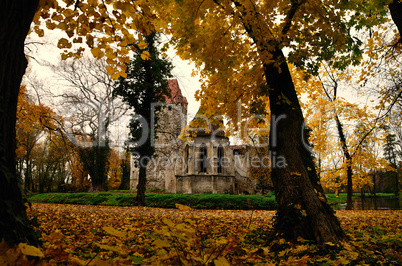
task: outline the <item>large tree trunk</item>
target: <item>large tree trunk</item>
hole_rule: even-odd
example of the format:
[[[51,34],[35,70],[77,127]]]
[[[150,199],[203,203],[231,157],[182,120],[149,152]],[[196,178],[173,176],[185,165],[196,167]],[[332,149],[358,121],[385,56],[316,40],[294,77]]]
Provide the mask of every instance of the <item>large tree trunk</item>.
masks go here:
[[[286,164],[272,164],[272,179],[278,206],[274,228],[275,232],[288,240],[295,240],[299,237],[315,241],[320,244],[328,242],[338,243],[346,238],[338,220],[327,202],[321,185],[317,176],[312,156],[309,149],[303,115],[298,100],[290,73],[283,52],[277,46],[273,52],[274,62],[279,62],[279,67],[272,64],[264,65],[270,103],[271,118],[270,146],[272,157],[272,162],[279,162],[285,160]]]
[[[400,34],[401,37],[402,35],[402,2],[399,0],[393,0],[391,4],[388,5],[391,15],[392,19],[396,25]],[[402,39],[400,36],[399,43],[400,41],[401,43]]]
[[[24,42],[38,4],[38,0],[7,0],[2,2],[0,14],[0,239],[4,238],[9,245],[16,244],[20,242],[27,242],[33,244],[37,244],[37,240],[26,213],[26,208],[23,202],[21,192],[16,173],[15,146],[15,138],[16,134],[15,130],[17,102],[20,85],[27,65],[27,61],[24,54]]]
[[[91,186],[88,192],[96,192],[105,191],[106,185],[108,166],[108,158],[110,151],[110,147],[107,145],[103,146],[79,147],[78,148],[80,159],[83,162],[84,168],[89,174],[91,179]]]

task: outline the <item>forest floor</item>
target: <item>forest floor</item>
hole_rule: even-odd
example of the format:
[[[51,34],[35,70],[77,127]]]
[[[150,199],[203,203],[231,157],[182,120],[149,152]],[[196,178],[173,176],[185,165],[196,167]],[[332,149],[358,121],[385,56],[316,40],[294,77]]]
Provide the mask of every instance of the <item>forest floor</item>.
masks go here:
[[[101,265],[143,264],[148,265],[162,264],[167,265],[252,265],[258,264],[303,265],[334,265],[346,264],[393,265],[402,264],[402,211],[335,211],[350,240],[338,246],[330,242],[323,246],[318,246],[308,241],[301,239],[296,243],[287,242],[283,239],[271,240],[269,232],[272,227],[275,211],[193,210],[186,206],[178,204],[176,209],[164,209],[144,207],[131,207],[43,204],[34,203],[28,211],[29,218],[34,218],[41,233],[42,247],[39,251],[31,247],[20,246],[6,252],[0,245],[0,255],[3,253],[6,262],[13,259],[22,262],[27,254],[39,257],[36,264]]]

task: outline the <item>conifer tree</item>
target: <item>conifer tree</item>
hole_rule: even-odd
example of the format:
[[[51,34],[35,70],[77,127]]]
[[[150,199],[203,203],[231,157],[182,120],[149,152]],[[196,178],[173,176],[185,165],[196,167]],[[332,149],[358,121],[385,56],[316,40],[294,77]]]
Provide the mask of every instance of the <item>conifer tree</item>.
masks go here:
[[[149,45],[142,49],[138,46],[134,57],[127,65],[127,78],[120,78],[115,89],[114,93],[121,96],[126,103],[130,106],[134,113],[129,125],[130,131],[130,140],[133,145],[132,150],[138,156],[139,176],[137,190],[136,204],[143,207],[145,204],[146,174],[146,168],[155,151],[152,141],[152,131],[156,128],[150,128],[151,124],[156,124],[156,116],[154,116],[155,111],[152,107],[152,103],[165,102],[165,97],[170,95],[168,84],[168,78],[172,77],[171,72],[173,65],[166,59],[161,57],[157,47],[158,43],[158,34],[154,32],[144,37],[144,41]]]

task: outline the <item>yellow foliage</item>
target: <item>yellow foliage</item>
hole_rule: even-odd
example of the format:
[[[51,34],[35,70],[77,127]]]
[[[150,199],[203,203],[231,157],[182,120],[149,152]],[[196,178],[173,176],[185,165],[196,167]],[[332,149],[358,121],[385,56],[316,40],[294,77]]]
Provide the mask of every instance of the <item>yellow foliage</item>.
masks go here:
[[[114,149],[112,149],[109,156],[108,161],[108,177],[109,175],[108,182],[108,188],[114,190],[118,189],[121,183],[122,170],[121,167],[122,159],[121,159],[119,154],[117,153],[119,152]]]

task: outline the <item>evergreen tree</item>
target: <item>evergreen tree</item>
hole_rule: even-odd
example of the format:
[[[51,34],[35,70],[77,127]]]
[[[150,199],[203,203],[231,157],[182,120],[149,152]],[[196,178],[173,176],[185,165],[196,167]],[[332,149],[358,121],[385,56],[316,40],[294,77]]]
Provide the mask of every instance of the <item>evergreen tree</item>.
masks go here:
[[[395,134],[391,134],[386,128],[386,142],[384,145],[384,156],[385,158],[396,171],[393,173],[394,179],[394,190],[395,196],[399,196],[399,182],[398,163],[399,165],[398,158],[400,154],[398,150],[398,146],[401,144],[397,142]]]
[[[170,96],[170,91],[168,85],[168,79],[172,77],[171,72],[173,66],[166,58],[162,58],[157,48],[158,42],[158,33],[152,33],[144,37],[144,41],[148,44],[146,48],[142,49],[136,44],[137,49],[134,57],[127,65],[127,78],[120,78],[115,88],[114,93],[121,96],[126,103],[130,106],[134,113],[129,125],[130,131],[130,140],[133,144],[132,151],[138,154],[139,177],[138,181],[136,203],[140,206],[145,206],[146,168],[155,151],[151,138],[152,132],[156,128],[150,128],[152,122],[156,125],[156,117],[153,116],[152,103],[165,102],[165,96]],[[148,52],[149,58],[144,57],[144,51]]]

